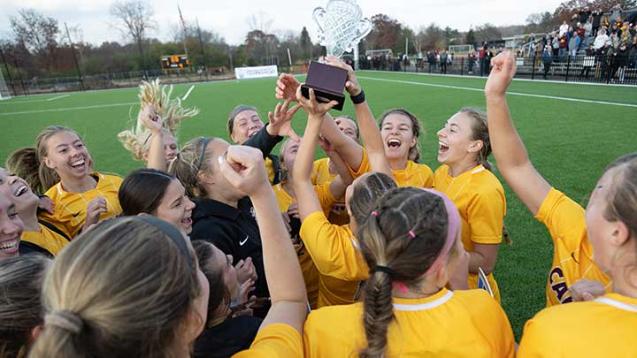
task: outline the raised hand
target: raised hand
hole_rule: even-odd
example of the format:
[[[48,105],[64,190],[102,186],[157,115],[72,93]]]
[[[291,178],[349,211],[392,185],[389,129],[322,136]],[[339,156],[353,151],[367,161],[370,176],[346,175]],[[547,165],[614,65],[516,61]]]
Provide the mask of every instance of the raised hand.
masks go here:
[[[256,195],[264,191],[271,190],[264,164],[263,153],[258,149],[245,146],[233,145],[228,147],[225,157],[223,156],[218,157],[221,172],[231,185],[247,195],[251,196]]]
[[[300,87],[300,83],[293,75],[284,73],[279,76],[277,80],[275,92],[275,96],[277,99],[288,100],[296,100],[296,90]]]
[[[506,92],[507,89],[516,73],[516,66],[515,57],[513,53],[509,51],[504,51],[491,60],[491,64],[493,67],[485,85],[485,94],[488,96],[503,96]]]
[[[155,109],[153,105],[148,104],[143,107],[141,115],[140,113],[142,123],[147,129],[153,133],[157,133],[161,132],[162,127],[163,123],[162,118],[157,114]]]
[[[352,67],[347,64],[339,58],[331,55],[325,58],[325,62],[326,64],[344,69],[348,72],[348,78],[346,83],[345,88],[351,96],[355,96],[359,94],[362,90],[360,85],[357,80],[355,73]]]
[[[309,88],[309,94],[310,98],[308,99],[303,96],[301,92],[301,87],[299,86],[297,90],[296,96],[299,103],[304,109],[308,114],[310,118],[318,119],[322,120],[325,114],[335,106],[339,103],[333,100],[327,103],[319,103],[316,99],[313,88]]]
[[[291,121],[297,111],[302,107],[298,104],[290,108],[290,105],[293,99],[286,99],[283,104],[279,103],[276,106],[274,112],[268,112],[269,123],[266,129],[270,135],[287,136],[294,140],[300,140],[299,136],[294,131],[291,125]]]
[[[247,281],[252,280],[254,283],[258,277],[256,271],[256,269],[250,257],[245,260],[240,260],[235,266],[237,274],[237,279],[241,285]]]
[[[39,199],[38,208],[43,210],[51,214],[54,214],[54,202],[47,196],[41,196]]]

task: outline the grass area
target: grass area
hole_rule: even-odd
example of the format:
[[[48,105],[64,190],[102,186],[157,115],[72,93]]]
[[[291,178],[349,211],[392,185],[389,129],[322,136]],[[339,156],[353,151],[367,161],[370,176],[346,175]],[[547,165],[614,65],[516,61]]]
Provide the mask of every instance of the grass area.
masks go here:
[[[509,97],[511,111],[536,167],[553,185],[584,205],[589,192],[607,164],[620,155],[637,150],[637,106],[566,101],[559,99],[517,95]],[[141,164],[133,161],[116,139],[116,134],[128,126],[137,109],[137,88],[23,97],[0,102],[0,122],[5,129],[1,134],[0,159],[19,147],[33,145],[35,137],[41,129],[50,124],[60,124],[74,128],[83,136],[93,156],[98,170],[124,175]],[[394,107],[406,107],[420,118],[426,134],[421,138],[423,162],[435,169],[438,165],[435,159],[437,148],[436,132],[449,117],[463,106],[485,107],[481,90],[485,79],[426,76],[402,73],[362,72],[360,76],[370,104],[375,114]],[[532,216],[506,185],[508,209],[505,223],[513,241],[512,245],[502,247],[495,272],[503,298],[503,304],[518,338],[525,321],[545,305],[545,284],[552,253],[552,244],[544,227],[533,220]],[[182,143],[194,136],[205,135],[227,137],[225,128],[228,112],[239,103],[255,105],[264,119],[275,104],[273,79],[199,83],[184,104],[198,106],[201,112],[199,116],[184,123],[180,135]],[[521,94],[542,95],[637,105],[637,88],[519,81],[514,81],[510,90]],[[191,85],[175,86],[174,94],[183,95]],[[299,115],[294,126],[300,131],[304,126],[304,119]],[[348,102],[344,112],[353,116],[353,107]]]

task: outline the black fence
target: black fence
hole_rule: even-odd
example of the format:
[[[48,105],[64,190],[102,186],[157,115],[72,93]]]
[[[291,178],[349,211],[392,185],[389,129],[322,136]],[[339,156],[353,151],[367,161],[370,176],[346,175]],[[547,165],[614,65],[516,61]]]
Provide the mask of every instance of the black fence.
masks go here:
[[[637,85],[637,55],[628,56],[598,55],[592,56],[580,55],[574,56],[568,55],[545,58],[538,54],[525,57],[517,57],[517,78],[542,79],[570,82],[585,82],[615,84]],[[376,59],[364,60],[360,62],[360,69],[411,72],[458,75],[463,76],[487,76],[490,70],[489,61],[463,56],[455,56],[442,63],[438,61],[431,63],[426,59],[412,58],[406,60],[390,59]]]

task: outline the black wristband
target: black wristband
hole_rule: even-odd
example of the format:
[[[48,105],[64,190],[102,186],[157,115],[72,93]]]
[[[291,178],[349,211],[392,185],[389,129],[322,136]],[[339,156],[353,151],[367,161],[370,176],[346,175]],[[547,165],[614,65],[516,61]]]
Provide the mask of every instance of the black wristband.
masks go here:
[[[354,96],[350,96],[351,99],[354,104],[360,104],[365,102],[365,94],[363,90],[361,90],[361,91],[358,95]]]

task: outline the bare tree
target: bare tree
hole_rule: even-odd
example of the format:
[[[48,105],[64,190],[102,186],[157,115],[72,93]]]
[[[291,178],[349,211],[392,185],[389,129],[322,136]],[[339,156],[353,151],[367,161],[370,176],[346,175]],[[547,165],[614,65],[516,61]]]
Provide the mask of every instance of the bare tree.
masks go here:
[[[57,20],[50,17],[46,17],[40,13],[32,9],[23,9],[18,12],[19,17],[10,17],[10,24],[15,36],[16,42],[24,46],[30,52],[36,55],[42,61],[46,68],[50,69],[55,60],[55,51],[58,47],[57,38],[59,34],[59,29]]]
[[[257,30],[267,34],[269,33],[273,22],[274,21],[269,15],[262,11],[257,14],[253,14],[246,20],[250,30],[253,31]]]
[[[129,0],[127,1],[116,1],[111,7],[110,12],[112,16],[120,21],[120,30],[123,34],[131,39],[137,45],[143,68],[146,69],[143,45],[147,30],[154,28],[154,23],[152,19],[153,13],[152,7],[146,2],[139,0]]]

